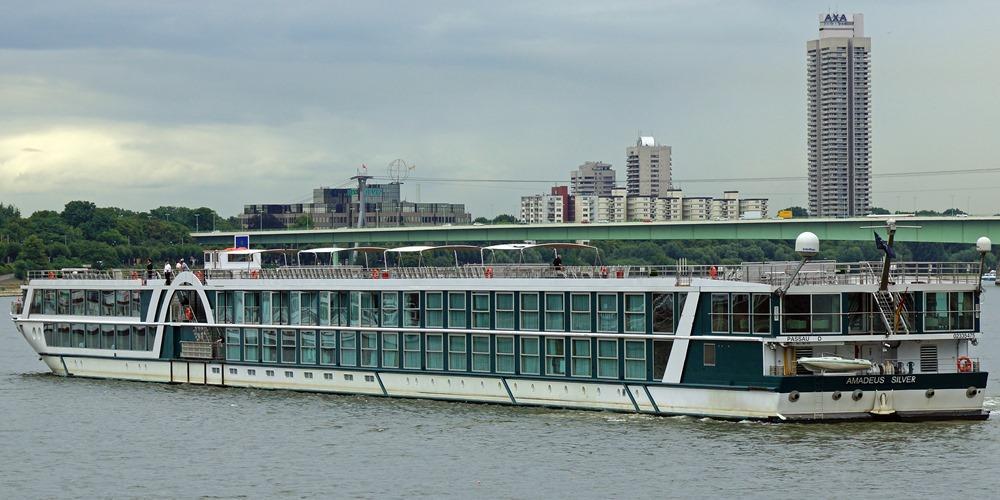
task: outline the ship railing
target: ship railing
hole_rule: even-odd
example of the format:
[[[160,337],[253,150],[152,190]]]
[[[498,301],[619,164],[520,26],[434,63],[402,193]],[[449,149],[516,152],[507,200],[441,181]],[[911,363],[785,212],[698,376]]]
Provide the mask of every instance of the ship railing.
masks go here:
[[[206,281],[214,279],[297,279],[301,280],[378,279],[521,278],[587,278],[602,279],[631,278],[679,278],[686,284],[692,279],[712,279],[762,283],[780,287],[792,281],[791,285],[877,285],[880,277],[881,262],[838,263],[831,261],[812,261],[805,264],[796,276],[795,271],[799,262],[754,262],[726,265],[645,265],[554,266],[546,264],[503,264],[442,267],[408,267],[368,268],[360,266],[289,266],[277,268],[228,270],[198,269],[193,272]],[[891,265],[890,280],[893,284],[977,284],[979,279],[979,263],[963,262],[901,262]],[[29,271],[28,276],[30,280],[63,279],[96,280],[124,280],[146,278],[147,270],[138,268],[108,270],[70,269]],[[163,279],[162,271],[153,271],[154,278]]]
[[[869,370],[834,373],[830,372],[821,375],[827,376],[885,375],[953,374],[958,373],[978,373],[982,371],[981,359],[977,357],[950,356],[952,357],[939,357],[929,361],[918,358],[887,358],[874,363]],[[809,371],[795,364],[786,371],[786,367],[782,365],[772,365],[768,371],[771,376],[813,376],[822,374]],[[965,358],[971,364],[966,366]],[[959,366],[962,359],[963,365]]]

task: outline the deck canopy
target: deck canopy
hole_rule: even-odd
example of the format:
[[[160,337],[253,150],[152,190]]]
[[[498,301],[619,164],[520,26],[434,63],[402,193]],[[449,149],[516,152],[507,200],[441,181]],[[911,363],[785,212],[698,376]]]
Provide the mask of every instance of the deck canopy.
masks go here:
[[[558,256],[559,250],[572,249],[589,249],[594,251],[598,264],[600,261],[600,253],[598,248],[594,246],[582,243],[558,242],[550,243],[510,243],[493,245],[481,248],[481,253],[485,263],[485,252],[489,251],[491,255],[491,261],[495,260],[497,251],[519,252],[519,262],[523,263],[525,251],[537,249],[552,249]]]
[[[404,254],[416,254],[418,257],[418,265],[422,265],[422,257],[423,253],[433,251],[451,251],[455,258],[455,265],[459,266],[458,251],[481,251],[480,247],[471,245],[464,245],[455,244],[451,245],[427,246],[408,246],[386,249],[384,251],[384,259],[388,267],[388,255],[391,253],[397,254],[396,263],[398,267],[401,263]]]
[[[378,253],[386,251],[386,247],[366,246],[360,246],[356,247],[327,247],[308,249],[298,251],[297,258],[299,265],[302,265],[302,254],[312,254],[319,264],[320,256],[325,255],[329,256],[330,262],[332,265],[336,256],[342,252],[360,252],[364,254],[365,262],[365,266],[368,267],[368,253]]]

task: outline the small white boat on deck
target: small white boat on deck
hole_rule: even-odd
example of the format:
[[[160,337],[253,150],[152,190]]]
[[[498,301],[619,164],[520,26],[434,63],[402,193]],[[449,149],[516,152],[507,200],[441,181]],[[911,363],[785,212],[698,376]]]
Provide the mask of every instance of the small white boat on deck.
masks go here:
[[[820,357],[804,357],[797,360],[800,365],[813,372],[853,372],[871,369],[872,364],[869,360],[863,359],[849,359],[836,356],[822,356]]]
[[[996,270],[992,270],[982,275],[982,280],[985,281],[996,281],[997,279],[997,272]]]

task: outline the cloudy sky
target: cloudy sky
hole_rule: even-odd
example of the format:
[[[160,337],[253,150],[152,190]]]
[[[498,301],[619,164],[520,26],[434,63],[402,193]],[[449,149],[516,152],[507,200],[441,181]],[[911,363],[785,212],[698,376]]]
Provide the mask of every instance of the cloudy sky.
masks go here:
[[[475,216],[515,211],[521,195],[546,190],[550,183],[444,183],[439,178],[538,180],[568,179],[568,171],[587,159],[612,162],[624,181],[623,152],[640,130],[673,147],[674,177],[688,194],[715,195],[727,188],[773,199],[772,205],[806,204],[805,175],[805,41],[817,35],[817,14],[832,8],[865,14],[865,28],[873,43],[873,159],[875,204],[891,208],[960,206],[978,213],[1000,213],[1000,173],[879,178],[880,173],[995,168],[1000,95],[999,2],[882,1],[849,3],[769,1],[365,2],[130,1],[0,2],[0,202],[15,204],[25,212],[59,208],[73,198],[144,210],[162,205],[210,206],[226,216],[236,214],[244,203],[305,201],[316,185],[339,186],[364,162],[373,175],[384,175],[388,162],[399,157],[417,166],[403,192],[412,199],[466,203]],[[791,180],[703,182],[703,178],[777,177]]]

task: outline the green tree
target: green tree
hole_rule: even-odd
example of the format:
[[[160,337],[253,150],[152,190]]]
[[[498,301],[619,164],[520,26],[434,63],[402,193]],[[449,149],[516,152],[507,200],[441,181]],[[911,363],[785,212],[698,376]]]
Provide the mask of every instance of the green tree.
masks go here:
[[[90,221],[94,214],[97,208],[93,202],[85,201],[71,201],[66,204],[61,215],[67,224],[78,227]]]
[[[788,210],[792,212],[793,217],[808,217],[809,215],[808,210],[802,207],[798,206],[793,206],[783,209]]]

